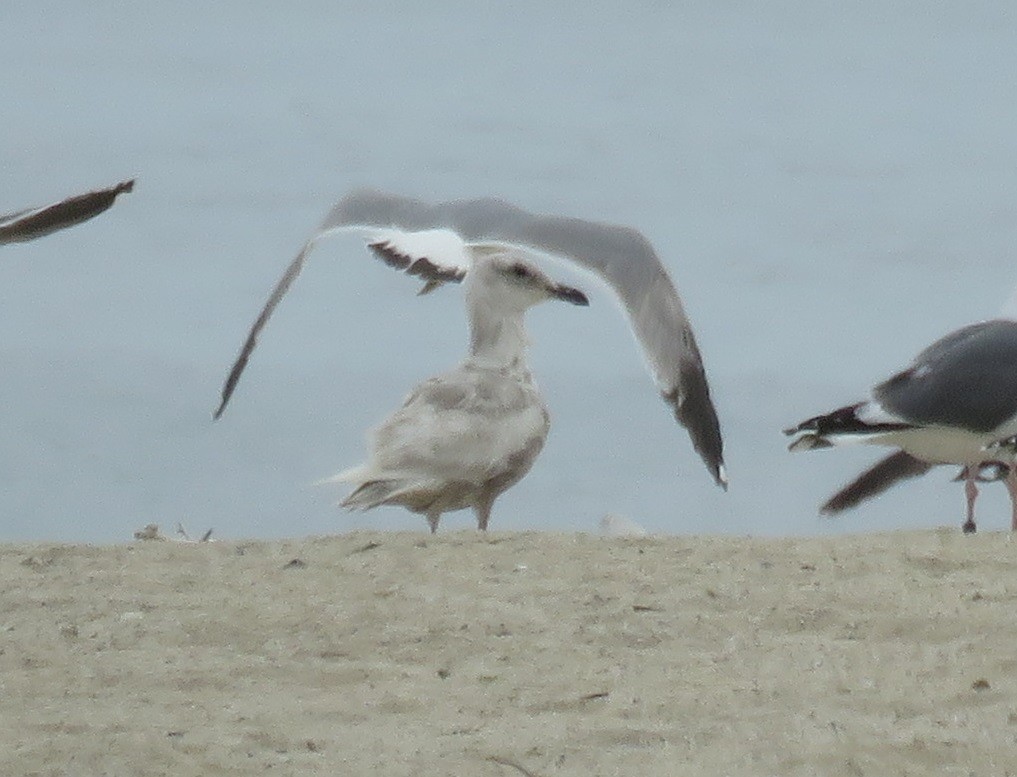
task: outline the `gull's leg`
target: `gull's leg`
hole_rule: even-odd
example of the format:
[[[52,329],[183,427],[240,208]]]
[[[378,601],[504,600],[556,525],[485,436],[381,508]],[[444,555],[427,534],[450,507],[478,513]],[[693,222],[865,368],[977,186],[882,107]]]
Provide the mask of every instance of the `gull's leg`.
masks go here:
[[[474,511],[476,515],[477,519],[478,530],[486,532],[487,531],[490,514],[495,497],[495,495],[482,492],[474,506]]]
[[[1006,479],[1006,483],[1012,503],[1012,518],[1011,527],[1012,531],[1017,531],[1017,466],[1010,465]]]
[[[967,506],[966,521],[962,527],[963,533],[974,533],[976,530],[976,525],[974,519],[974,506],[978,493],[976,482],[979,470],[978,465],[970,465],[965,467],[964,473],[965,483],[965,492],[967,500]]]
[[[439,523],[441,515],[441,511],[428,511],[426,518],[432,534],[436,533]]]

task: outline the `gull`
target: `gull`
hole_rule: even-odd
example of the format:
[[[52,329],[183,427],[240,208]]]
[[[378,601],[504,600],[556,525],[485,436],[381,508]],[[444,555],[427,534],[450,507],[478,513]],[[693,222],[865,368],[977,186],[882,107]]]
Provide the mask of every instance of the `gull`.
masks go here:
[[[621,304],[663,398],[689,434],[694,447],[718,485],[727,488],[721,432],[695,336],[674,285],[648,240],[635,229],[558,216],[533,214],[504,201],[490,198],[430,204],[411,198],[368,190],[356,190],[339,201],[285,270],[256,319],[223,386],[215,418],[221,417],[253,352],[262,329],[304,265],[307,256],[320,239],[337,232],[351,231],[365,235],[373,252],[394,267],[424,280],[423,294],[444,283],[464,279],[477,268],[476,257],[498,249],[509,249],[518,259],[527,261],[547,257],[575,265],[607,284]]]
[[[345,508],[366,510],[384,504],[399,505],[426,516],[431,532],[436,532],[442,513],[471,507],[475,512],[478,529],[486,532],[494,499],[525,476],[543,447],[549,428],[549,415],[525,362],[526,336],[523,324],[525,310],[543,301],[557,299],[584,306],[589,302],[580,290],[554,282],[512,250],[496,246],[475,245],[468,248],[473,260],[464,284],[471,338],[469,356],[455,369],[427,380],[412,391],[402,406],[369,435],[369,462],[342,472],[324,482],[354,483],[354,491],[340,503]]]
[[[111,187],[68,198],[56,203],[0,216],[0,244],[28,241],[83,222],[96,216],[110,208],[119,194],[132,191],[135,181],[131,179],[117,184]]]
[[[1005,480],[1013,506],[1011,528],[1017,532],[1017,468],[1009,466],[1005,445],[999,442],[1017,434],[1017,320],[995,319],[965,326],[939,339],[920,353],[909,367],[874,387],[868,400],[808,419],[784,432],[798,437],[789,444],[790,451],[807,450],[855,442],[892,446],[897,449],[831,498],[823,507],[824,512],[837,512],[881,491],[900,480],[925,474],[935,464],[961,464],[967,502],[966,519],[962,527],[965,533],[975,532],[974,507],[978,492],[977,483],[986,469],[1006,470]]]

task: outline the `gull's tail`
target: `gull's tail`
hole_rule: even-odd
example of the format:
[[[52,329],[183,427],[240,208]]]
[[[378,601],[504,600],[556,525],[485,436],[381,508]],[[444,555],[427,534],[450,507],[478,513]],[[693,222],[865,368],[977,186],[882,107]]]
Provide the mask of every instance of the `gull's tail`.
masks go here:
[[[355,489],[339,503],[341,507],[351,510],[368,510],[384,504],[405,504],[432,492],[436,489],[440,490],[440,485],[422,479],[418,476],[403,473],[378,471],[367,465],[359,465],[319,481],[314,485],[324,485],[340,483],[355,483]]]
[[[367,481],[356,488],[353,492],[340,502],[340,506],[350,510],[368,510],[387,503],[404,491],[407,485],[406,481],[398,480],[387,480],[383,479]]]

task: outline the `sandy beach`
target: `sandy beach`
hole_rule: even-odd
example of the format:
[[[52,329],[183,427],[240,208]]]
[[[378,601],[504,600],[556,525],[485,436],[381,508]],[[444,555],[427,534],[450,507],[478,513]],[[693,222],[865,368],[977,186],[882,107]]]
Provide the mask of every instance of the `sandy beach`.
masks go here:
[[[610,538],[544,533],[366,533],[275,542],[147,542],[101,547],[43,544],[4,545],[0,554],[3,596],[0,629],[2,773],[8,775],[206,775],[244,774],[359,775],[1002,775],[1017,773],[1017,547],[1008,532],[966,536],[947,530],[811,539],[680,537]]]

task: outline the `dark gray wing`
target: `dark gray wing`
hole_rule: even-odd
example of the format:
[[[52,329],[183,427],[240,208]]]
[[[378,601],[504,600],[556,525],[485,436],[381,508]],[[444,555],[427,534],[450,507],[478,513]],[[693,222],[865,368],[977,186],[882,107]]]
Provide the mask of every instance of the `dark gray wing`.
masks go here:
[[[918,425],[944,425],[987,434],[1017,415],[1017,321],[997,319],[967,326],[946,336],[922,351],[910,367],[875,387],[872,395],[884,410],[906,422]]]
[[[284,295],[300,272],[307,256],[314,245],[313,238],[299,252],[289,265],[273,289],[268,300],[259,313],[246,338],[240,352],[225,381],[221,391],[221,402],[213,414],[213,419],[218,420],[224,411],[230,399],[256,345],[258,336]]]
[[[857,478],[830,497],[820,508],[821,514],[835,514],[854,507],[866,500],[883,493],[900,481],[924,475],[934,466],[903,451],[897,451],[882,459],[874,465],[860,474]]]
[[[42,207],[20,211],[0,217],[0,244],[29,241],[80,223],[92,218],[110,208],[119,194],[132,191],[135,181],[131,179],[109,188],[90,192],[69,198],[57,203]]]
[[[692,442],[718,484],[726,486],[721,432],[695,337],[675,287],[648,240],[634,229],[557,216],[536,215],[497,199],[465,200],[434,204],[373,191],[357,191],[342,199],[327,216],[320,229],[291,264],[255,324],[223,390],[223,400],[216,414],[218,418],[228,401],[261,328],[302,265],[304,256],[316,240],[329,232],[352,228],[391,228],[412,231],[446,228],[454,231],[468,242],[501,242],[566,259],[601,277],[620,299],[665,401],[671,405],[677,420],[688,429]]]

